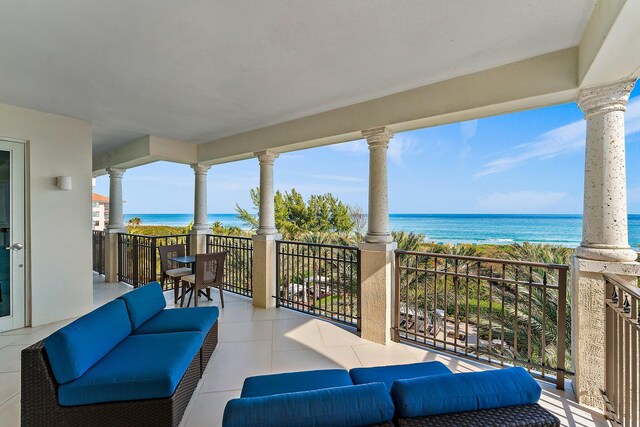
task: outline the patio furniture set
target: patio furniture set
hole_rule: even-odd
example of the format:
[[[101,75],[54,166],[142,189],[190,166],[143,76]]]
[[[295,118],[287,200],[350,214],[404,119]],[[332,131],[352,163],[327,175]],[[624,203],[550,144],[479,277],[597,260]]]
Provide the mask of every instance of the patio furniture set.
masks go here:
[[[22,352],[22,395],[21,418],[23,426],[177,426],[217,344],[219,311],[217,307],[199,307],[167,309],[161,285],[156,281],[134,290],[78,319]],[[299,372],[249,377],[244,382],[241,397],[228,402],[224,412],[223,426],[406,426],[559,426],[559,420],[537,404],[541,393],[539,384],[522,368],[455,374],[439,361],[405,365]]]

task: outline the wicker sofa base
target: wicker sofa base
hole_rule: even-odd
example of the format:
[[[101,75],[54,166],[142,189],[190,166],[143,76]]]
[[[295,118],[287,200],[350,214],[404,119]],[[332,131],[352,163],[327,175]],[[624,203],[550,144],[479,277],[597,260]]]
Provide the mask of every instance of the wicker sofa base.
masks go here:
[[[200,378],[201,370],[201,353],[195,356],[172,396],[167,398],[104,403],[89,405],[67,407],[59,405],[57,400],[58,386],[55,381],[44,348],[44,340],[22,350],[21,389],[21,426],[90,426],[94,427],[105,426],[178,426]]]
[[[211,357],[217,345],[218,341],[218,323],[217,319],[216,321],[206,337],[204,341],[200,352],[201,354],[201,369],[200,376],[202,376]]]
[[[395,425],[402,427],[446,427],[450,426],[465,427],[555,427],[560,426],[560,421],[548,411],[537,404],[502,408],[425,417],[401,419],[396,420]]]

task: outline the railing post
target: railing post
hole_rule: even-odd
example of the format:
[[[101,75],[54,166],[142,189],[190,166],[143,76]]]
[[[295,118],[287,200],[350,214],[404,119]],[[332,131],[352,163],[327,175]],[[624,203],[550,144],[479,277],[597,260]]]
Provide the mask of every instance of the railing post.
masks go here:
[[[137,288],[139,284],[139,253],[138,255],[139,247],[139,240],[138,236],[132,236],[132,262],[133,280],[133,284],[134,288]]]
[[[151,270],[151,279],[149,282],[158,280],[157,273],[157,264],[158,260],[157,245],[157,237],[153,237],[151,241],[151,253],[149,258]]]
[[[394,320],[393,328],[394,332],[394,342],[400,342],[399,325],[400,327],[400,282],[401,278],[400,265],[400,254],[396,252],[395,255],[395,261],[394,265],[395,275],[395,279],[394,283],[395,291],[393,295],[394,307],[394,314],[393,312]],[[427,313],[425,308],[425,322]]]
[[[558,270],[558,318],[557,356],[557,367],[556,388],[560,390],[564,390],[565,373],[564,372],[566,368],[565,361],[566,339],[566,312],[567,280],[567,271],[565,267]]]

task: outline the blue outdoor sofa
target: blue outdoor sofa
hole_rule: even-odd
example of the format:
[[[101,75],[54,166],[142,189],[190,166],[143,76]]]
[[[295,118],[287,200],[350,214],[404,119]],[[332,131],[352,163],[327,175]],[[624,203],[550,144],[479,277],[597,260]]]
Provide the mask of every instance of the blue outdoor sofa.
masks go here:
[[[22,426],[177,426],[218,341],[218,307],[167,309],[161,286],[156,281],[134,290],[78,319],[22,352],[21,416]]]
[[[223,427],[260,426],[264,427],[311,426],[317,427],[378,426],[459,426],[463,427],[508,426],[553,427],[561,425],[559,420],[537,404],[542,389],[523,368],[511,368],[479,372],[455,374],[439,361],[413,364],[353,369],[349,372],[338,369],[288,373],[250,377],[245,380],[240,398],[229,401],[224,412]]]

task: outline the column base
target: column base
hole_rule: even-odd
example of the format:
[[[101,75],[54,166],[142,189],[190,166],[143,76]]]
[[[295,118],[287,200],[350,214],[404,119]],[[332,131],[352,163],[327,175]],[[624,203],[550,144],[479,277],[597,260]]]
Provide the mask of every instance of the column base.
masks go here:
[[[254,306],[262,308],[270,308],[276,305],[275,299],[277,283],[276,272],[276,240],[280,239],[282,235],[274,234],[252,236],[253,244],[252,283],[252,297]]]
[[[111,283],[118,282],[118,233],[127,233],[127,230],[123,228],[107,228],[105,231],[105,283]]]
[[[376,243],[364,242],[359,245],[361,252],[361,281],[360,300],[361,338],[385,345],[392,341],[392,313],[394,266],[394,252],[397,247],[396,242],[386,243]]]
[[[210,233],[210,229],[198,229],[194,228],[189,231],[189,255],[203,254],[207,252],[206,243],[206,235]]]
[[[374,233],[367,233],[364,238],[365,243],[380,244],[388,244],[393,242],[393,238],[391,234],[389,233],[382,233],[378,234]]]
[[[638,257],[638,253],[629,247],[620,247],[608,245],[585,245],[583,244],[576,248],[575,253],[578,258],[592,260],[614,262],[629,262],[636,261]]]

